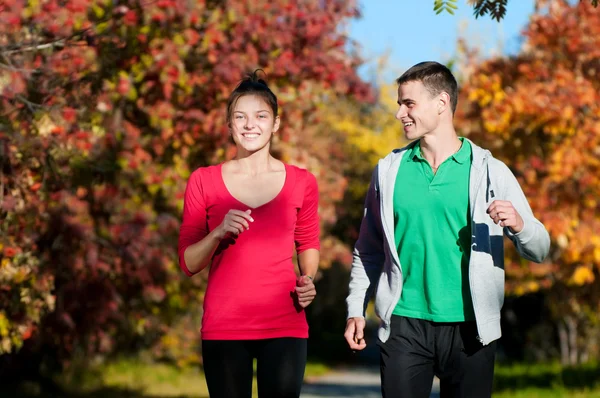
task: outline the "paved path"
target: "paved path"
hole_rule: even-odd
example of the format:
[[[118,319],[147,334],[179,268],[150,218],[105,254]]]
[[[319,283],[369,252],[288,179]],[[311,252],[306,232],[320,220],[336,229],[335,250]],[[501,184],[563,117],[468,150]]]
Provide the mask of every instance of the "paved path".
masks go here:
[[[302,391],[301,398],[359,398],[381,398],[379,368],[352,368],[350,369],[341,369],[330,373],[321,377],[310,379],[306,381]],[[431,398],[439,398],[439,383],[437,379],[433,382],[433,388]]]

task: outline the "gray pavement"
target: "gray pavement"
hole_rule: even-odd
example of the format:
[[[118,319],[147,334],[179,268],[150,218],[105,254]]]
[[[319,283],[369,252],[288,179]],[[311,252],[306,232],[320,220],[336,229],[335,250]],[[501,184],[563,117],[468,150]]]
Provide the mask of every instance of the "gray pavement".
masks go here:
[[[361,398],[381,398],[379,367],[367,367],[361,368],[338,369],[320,377],[312,378],[306,380],[302,391],[301,398]],[[439,382],[437,378],[434,380],[431,398],[439,398]]]

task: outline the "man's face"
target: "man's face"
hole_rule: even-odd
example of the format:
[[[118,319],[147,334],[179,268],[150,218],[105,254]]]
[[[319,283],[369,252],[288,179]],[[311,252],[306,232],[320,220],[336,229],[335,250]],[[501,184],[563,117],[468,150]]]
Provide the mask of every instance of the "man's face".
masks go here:
[[[396,118],[403,124],[405,136],[408,140],[416,140],[433,131],[437,128],[440,120],[439,108],[440,104],[439,95],[431,96],[430,93],[420,81],[410,81],[400,85],[398,89],[398,102],[399,108],[396,114]]]

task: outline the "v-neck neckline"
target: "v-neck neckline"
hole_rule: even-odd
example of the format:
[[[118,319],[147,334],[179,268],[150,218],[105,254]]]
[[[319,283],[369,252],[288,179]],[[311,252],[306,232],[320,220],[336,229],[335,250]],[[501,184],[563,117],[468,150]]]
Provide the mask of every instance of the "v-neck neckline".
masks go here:
[[[266,202],[258,206],[253,207],[247,204],[233,195],[227,186],[224,179],[223,174],[222,168],[223,164],[221,163],[217,170],[222,186],[229,197],[238,203],[252,210],[256,210],[264,207],[276,201],[283,194],[286,189],[291,178],[290,173],[291,173],[291,169],[288,165],[284,163],[285,173],[284,183],[279,191],[273,198]]]

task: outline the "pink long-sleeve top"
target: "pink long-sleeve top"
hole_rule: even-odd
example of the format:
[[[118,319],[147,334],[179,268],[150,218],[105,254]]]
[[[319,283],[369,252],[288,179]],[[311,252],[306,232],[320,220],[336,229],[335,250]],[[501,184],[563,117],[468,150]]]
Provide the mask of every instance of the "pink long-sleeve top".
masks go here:
[[[240,234],[236,239],[224,239],[215,252],[210,267],[204,302],[201,337],[206,340],[247,340],[286,337],[308,338],[308,327],[305,312],[295,304],[294,297],[296,275],[292,261],[294,249],[299,253],[309,249],[319,249],[318,186],[315,178],[309,171],[290,165],[285,166],[286,176],[283,188],[273,200],[256,208],[251,208],[232,196],[225,185],[222,176],[222,165],[199,168],[193,172],[187,184],[184,201],[183,220],[180,228],[179,247],[179,262],[182,269],[188,276],[192,275],[185,264],[184,251],[191,245],[199,241],[220,224],[229,210],[234,209],[245,211],[251,209],[252,222],[249,229]]]

